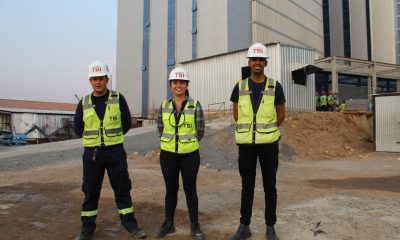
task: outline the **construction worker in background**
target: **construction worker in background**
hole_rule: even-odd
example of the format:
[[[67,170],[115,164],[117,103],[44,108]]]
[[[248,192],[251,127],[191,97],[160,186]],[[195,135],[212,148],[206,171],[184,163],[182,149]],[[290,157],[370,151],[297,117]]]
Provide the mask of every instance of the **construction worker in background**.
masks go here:
[[[333,91],[329,91],[329,95],[327,97],[328,107],[329,111],[334,111],[334,102]]]
[[[374,110],[374,108],[372,100],[373,99],[369,100],[368,105],[368,112],[373,112]]]
[[[344,99],[341,104],[340,104],[338,108],[339,110],[339,112],[344,112],[346,109],[346,104]]]
[[[316,111],[320,111],[320,107],[319,96],[318,92],[315,92],[315,99],[316,107]]]
[[[115,91],[111,91],[107,89],[107,84],[109,80],[109,70],[107,65],[100,61],[94,61],[89,67],[89,77],[93,92],[83,98],[79,103],[76,110],[74,121],[74,129],[78,136],[82,137],[84,149],[83,158],[83,179],[82,190],[85,196],[81,211],[82,231],[76,239],[81,240],[94,239],[94,233],[96,226],[95,222],[98,210],[98,203],[102,186],[105,170],[107,170],[108,176],[115,195],[115,200],[123,227],[128,231],[131,237],[136,238],[144,238],[146,235],[143,230],[139,228],[135,217],[130,193],[131,187],[131,181],[129,177],[127,166],[127,156],[123,146],[124,140],[124,135],[128,132],[131,127],[131,117],[128,105],[123,95]]]
[[[160,238],[175,232],[174,221],[174,216],[178,198],[179,180],[179,173],[181,172],[184,191],[186,196],[186,200],[189,213],[191,234],[194,239],[200,240],[204,238],[204,235],[200,228],[198,220],[198,201],[196,181],[200,164],[199,143],[204,134],[204,118],[202,108],[199,102],[189,97],[188,87],[189,81],[189,77],[187,71],[181,67],[177,67],[171,71],[168,80],[172,94],[172,98],[163,101],[160,107],[157,124],[160,141],[160,164],[166,188],[165,203],[165,220],[161,227],[154,235],[154,237]]]
[[[321,111],[327,111],[327,99],[326,92],[324,91],[322,91],[319,99],[320,101],[320,105]]]
[[[336,91],[333,95],[334,103],[334,110],[332,111],[338,111],[339,101],[338,94]]]
[[[260,163],[263,181],[265,203],[266,207],[265,211],[266,237],[269,240],[274,240],[278,239],[274,227],[277,220],[276,214],[277,200],[276,175],[278,168],[278,162],[280,131],[279,128],[285,117],[285,98],[282,86],[279,82],[264,75],[264,69],[267,65],[267,49],[263,44],[255,43],[247,51],[248,65],[251,70],[251,74],[249,78],[241,80],[235,85],[230,99],[233,103],[233,113],[236,124],[235,138],[239,149],[239,153],[238,162],[240,175],[242,180],[241,201],[240,214],[241,212],[240,224],[235,235],[230,238],[232,240],[239,240],[246,239],[251,237],[251,232],[249,227],[251,220],[254,194],[257,160],[258,157]]]

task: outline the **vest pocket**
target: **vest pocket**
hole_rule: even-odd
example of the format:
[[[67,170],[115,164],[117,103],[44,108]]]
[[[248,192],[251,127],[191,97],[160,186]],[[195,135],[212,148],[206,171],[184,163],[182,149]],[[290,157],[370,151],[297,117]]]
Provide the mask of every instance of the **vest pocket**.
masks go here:
[[[179,140],[179,142],[184,144],[188,143],[192,143],[197,141],[197,138],[192,138],[194,139],[189,139]]]
[[[179,135],[179,142],[182,143],[192,143],[197,141],[196,134],[187,134],[185,135]]]
[[[252,114],[252,110],[251,112],[249,104],[241,104],[239,101],[238,110],[238,114],[242,116],[251,116]]]
[[[82,137],[86,139],[94,139],[98,137],[99,135],[99,130],[87,130],[83,132]]]
[[[237,123],[236,126],[236,132],[241,133],[249,132],[251,128],[251,123]]]
[[[279,130],[279,128],[275,128],[271,129],[256,129],[256,132],[262,134],[268,134],[273,133]]]
[[[273,120],[275,117],[275,107],[271,108],[270,107],[270,106],[274,106],[273,99],[272,99],[265,97],[264,97],[260,104],[258,112],[259,116],[265,118],[269,120]]]
[[[123,128],[113,128],[111,129],[105,129],[104,132],[105,130],[105,135],[108,137],[112,137],[119,136],[123,134],[122,129]]]
[[[167,143],[171,141],[174,137],[176,135],[172,134],[171,134],[163,132],[160,138],[160,141],[164,142],[168,142]]]

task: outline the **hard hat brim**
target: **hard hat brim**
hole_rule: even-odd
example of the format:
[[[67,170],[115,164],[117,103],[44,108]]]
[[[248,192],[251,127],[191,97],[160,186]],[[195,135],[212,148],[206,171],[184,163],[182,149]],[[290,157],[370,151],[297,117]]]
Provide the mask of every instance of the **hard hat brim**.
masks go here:
[[[190,82],[190,80],[182,79],[169,79],[168,81],[178,80],[183,81]]]
[[[259,57],[247,56],[248,59],[253,58],[263,58],[267,60],[270,58],[268,57]]]
[[[88,75],[89,78],[93,77],[97,77],[106,76],[108,77],[108,74],[107,74],[101,73],[103,74],[92,74]]]

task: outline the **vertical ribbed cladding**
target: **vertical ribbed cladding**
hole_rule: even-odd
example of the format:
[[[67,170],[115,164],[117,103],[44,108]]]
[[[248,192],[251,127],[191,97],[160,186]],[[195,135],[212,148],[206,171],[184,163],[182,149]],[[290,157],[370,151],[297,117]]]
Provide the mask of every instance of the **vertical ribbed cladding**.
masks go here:
[[[197,60],[183,63],[183,65],[189,72],[191,81],[189,87],[191,95],[200,101],[206,110],[208,104],[223,102],[228,110],[231,104],[230,99],[232,90],[237,81],[241,79],[241,68],[247,65],[247,48],[240,51]],[[275,44],[271,44],[267,46],[270,57],[267,68],[265,70],[266,75],[279,81],[283,87],[287,101],[287,107],[293,109],[298,109],[312,112],[315,108],[314,96],[315,86],[314,75],[307,76],[307,86],[294,84],[291,78],[291,71],[305,66],[314,62],[314,50],[287,45]]]
[[[380,96],[378,95],[374,97],[375,103],[374,121],[375,131],[375,141],[376,151],[400,152],[400,93],[397,93],[386,96],[384,95]]]
[[[283,86],[287,102],[287,107],[293,109],[312,111],[314,111],[316,106],[314,101],[315,87],[315,78],[314,74],[309,75],[307,76],[306,85],[302,85],[296,84],[292,81],[291,73],[292,71],[310,64],[314,64],[314,51],[310,49],[300,48],[288,45],[281,44],[281,62],[280,66],[281,77],[282,81],[281,82]]]

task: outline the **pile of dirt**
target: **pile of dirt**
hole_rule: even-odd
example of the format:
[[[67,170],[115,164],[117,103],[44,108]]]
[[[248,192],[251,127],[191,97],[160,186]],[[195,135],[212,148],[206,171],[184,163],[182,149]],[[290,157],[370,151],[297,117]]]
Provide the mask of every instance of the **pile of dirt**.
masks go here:
[[[369,139],[367,134],[363,131],[348,117],[344,114],[337,112],[309,112],[287,111],[285,120],[280,128],[282,137],[280,141],[280,158],[284,160],[313,160],[336,159],[363,158],[369,153],[373,151],[373,144]],[[231,152],[237,152],[237,147],[234,138],[234,128],[230,127],[214,134],[211,139],[216,147],[224,149]]]
[[[288,111],[284,122],[281,127],[282,136],[281,143],[281,152],[283,159],[308,160],[335,159],[352,158],[363,158],[368,153],[373,152],[373,144],[369,139],[367,134],[363,131],[349,118],[344,114],[337,112],[304,112]]]

